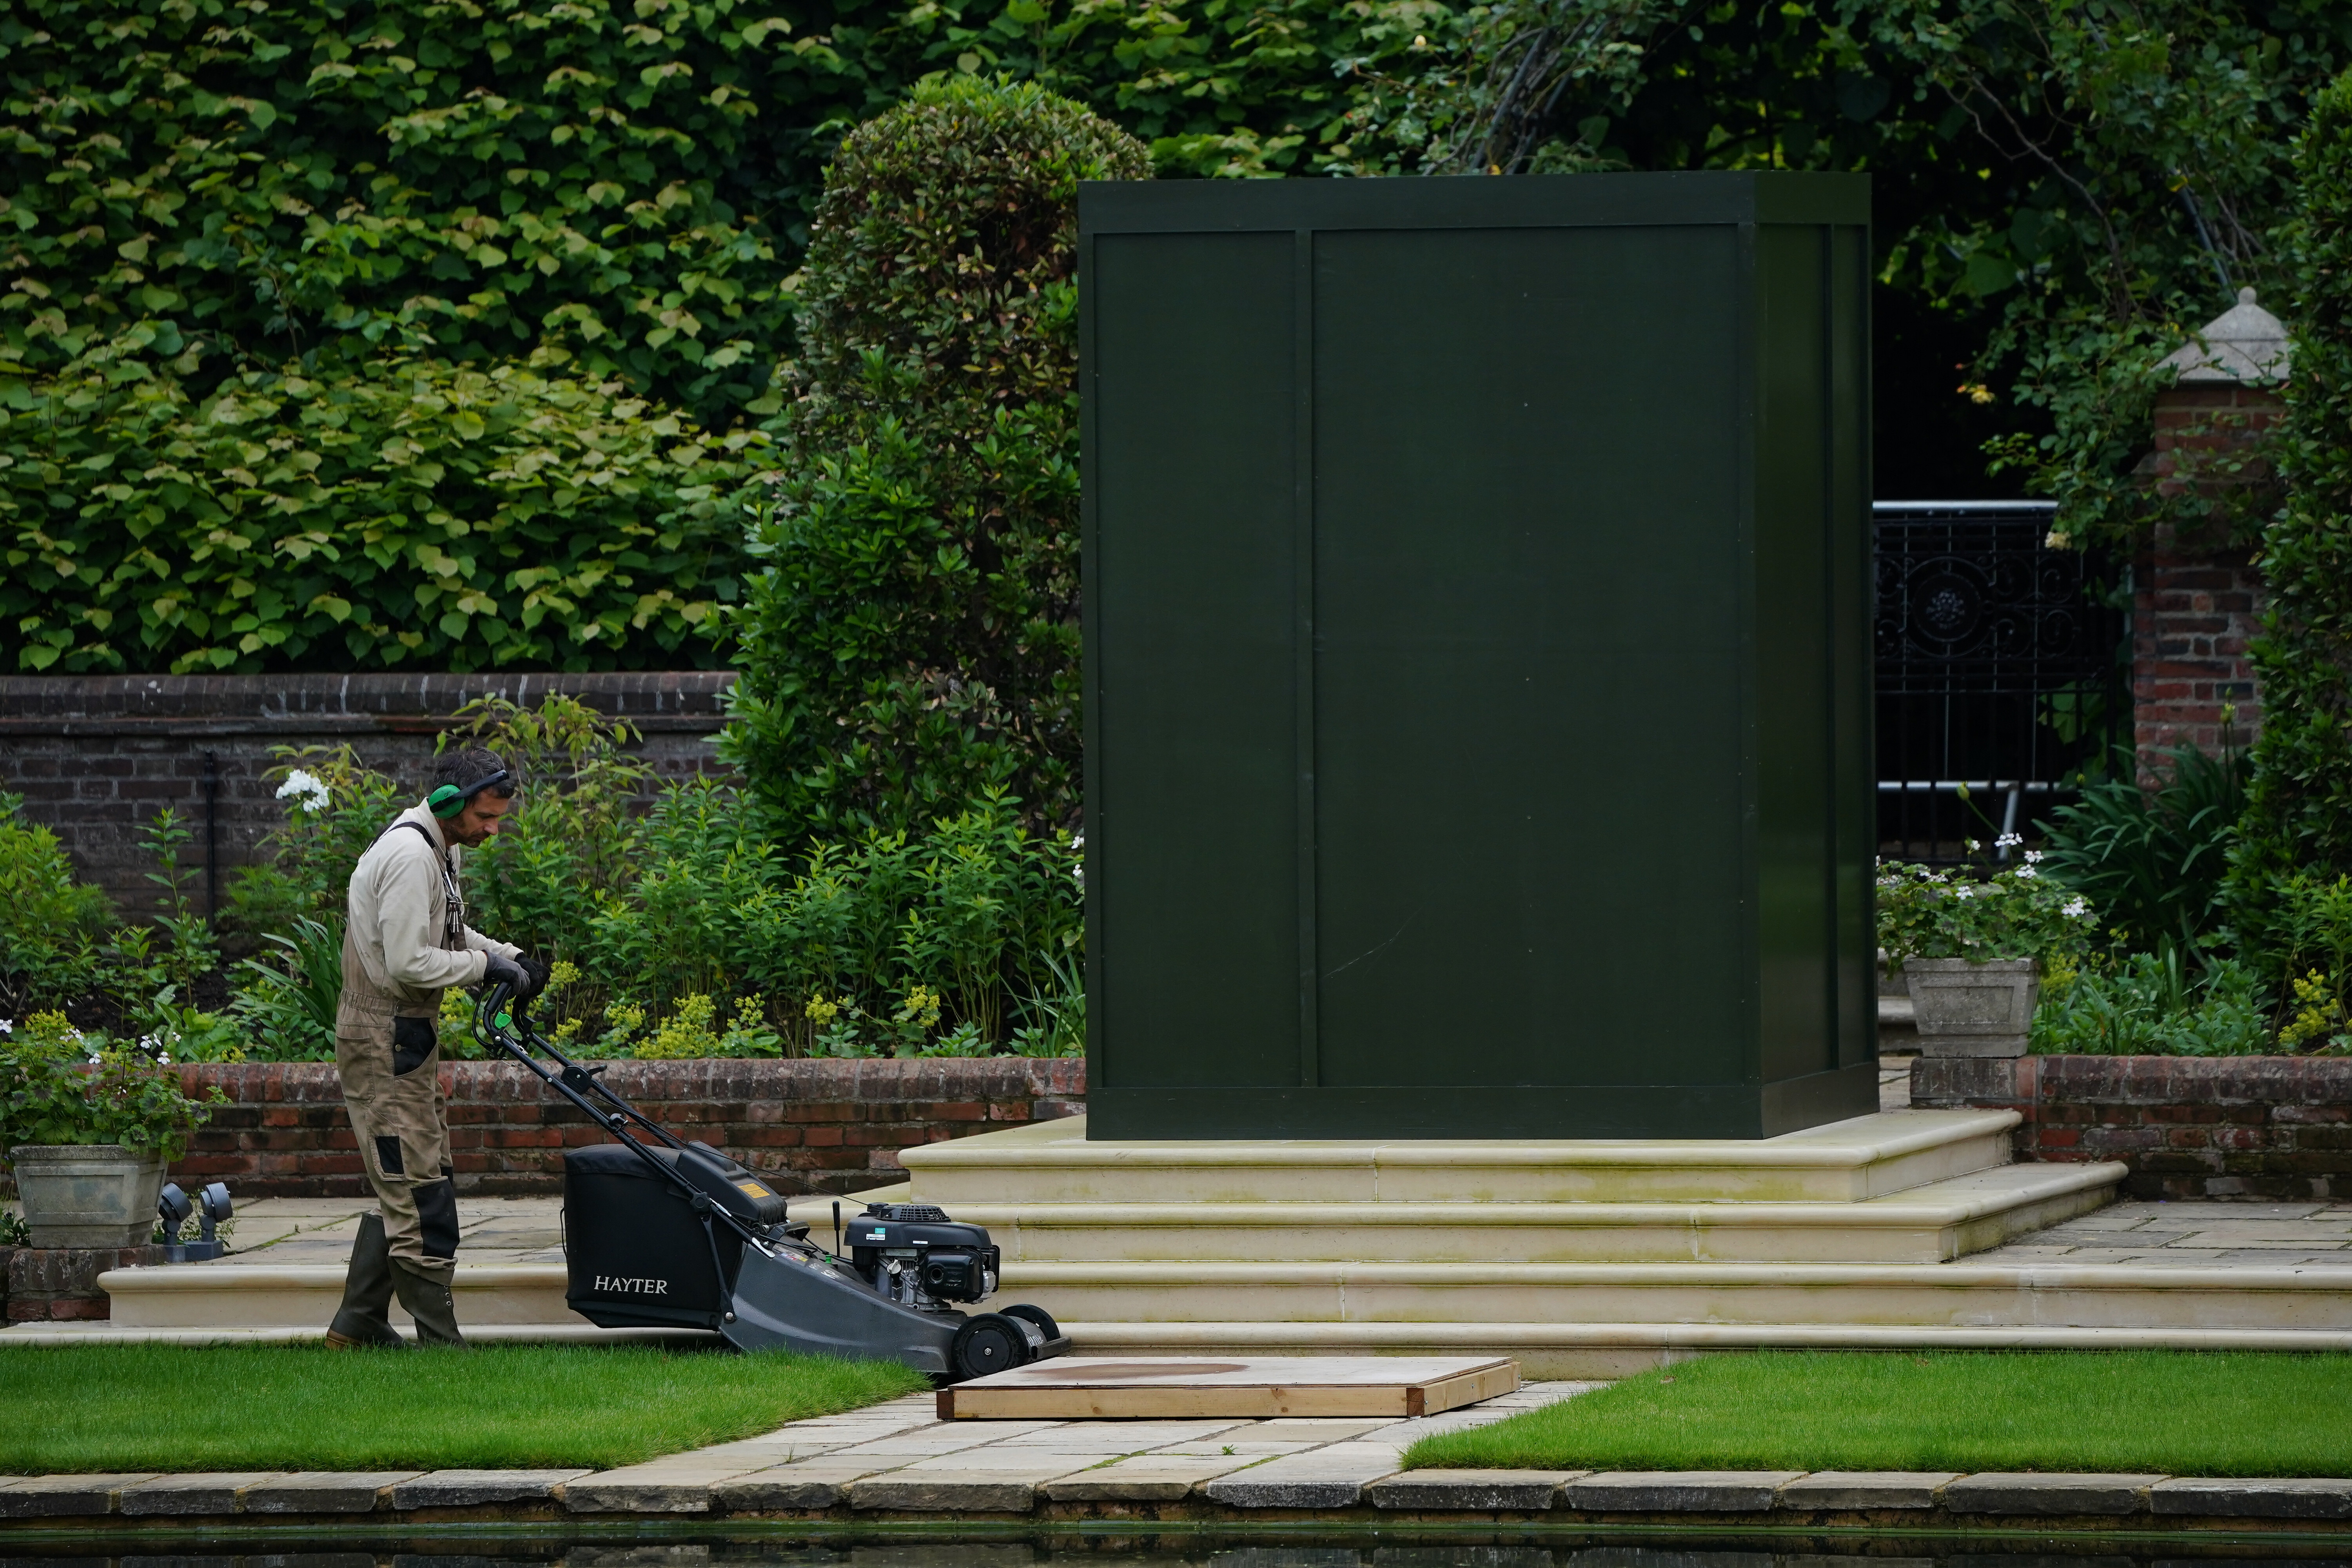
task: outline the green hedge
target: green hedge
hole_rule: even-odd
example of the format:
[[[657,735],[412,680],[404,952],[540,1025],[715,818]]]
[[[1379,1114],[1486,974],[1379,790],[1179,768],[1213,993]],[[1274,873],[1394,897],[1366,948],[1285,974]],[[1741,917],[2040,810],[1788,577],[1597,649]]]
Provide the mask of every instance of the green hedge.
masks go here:
[[[2294,278],[2294,295],[2284,314],[2294,331],[2294,350],[2280,459],[2290,481],[2286,503],[2264,532],[2260,562],[2273,595],[2263,633],[2251,647],[2263,694],[2263,730],[2255,747],[2248,803],[2231,873],[2232,912],[2242,950],[2277,982],[2301,945],[2296,910],[2308,889],[2352,874],[2352,72],[2319,93],[2296,151],[2301,210],[2284,239]]]
[[[0,516],[16,525],[0,595],[0,647],[14,642],[19,668],[218,669],[291,665],[354,668],[405,662],[443,669],[712,664],[723,603],[735,598],[741,563],[740,488],[749,432],[713,440],[613,384],[565,374],[560,350],[522,363],[384,357],[339,375],[255,370],[226,377],[200,398],[184,379],[138,375],[112,387],[100,367],[58,384],[0,424]],[[167,327],[134,329],[162,352],[174,342]]]
[[[1079,753],[1076,196],[1080,179],[1142,177],[1150,166],[1143,146],[1079,105],[1034,87],[959,80],[927,87],[847,138],[829,174],[805,268],[802,350],[792,370],[782,469],[752,541],[766,567],[751,584],[742,626],[744,673],[727,743],[784,835],[915,827],[965,809],[992,789],[1010,791],[1039,828],[1075,821]]]

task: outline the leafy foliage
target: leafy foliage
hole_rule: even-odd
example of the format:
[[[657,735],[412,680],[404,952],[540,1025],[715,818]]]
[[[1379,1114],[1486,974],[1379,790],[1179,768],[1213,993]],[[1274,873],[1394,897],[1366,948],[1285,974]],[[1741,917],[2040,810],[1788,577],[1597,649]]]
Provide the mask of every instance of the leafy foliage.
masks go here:
[[[58,1005],[93,988],[100,978],[103,940],[114,924],[114,910],[101,890],[78,881],[67,856],[51,830],[22,820],[23,797],[0,791],[0,1016],[17,1017],[41,1004]]]
[[[333,361],[404,339],[459,363],[509,358],[550,337],[574,348],[592,379],[617,378],[713,419],[759,400],[790,309],[775,241],[814,194],[818,121],[874,110],[894,94],[781,11],[732,0],[652,0],[636,6],[392,0],[366,6],[196,0],[161,7],[133,0],[21,0],[0,35],[9,85],[0,113],[13,300],[0,339],[26,374],[43,378],[117,341],[122,375],[195,373],[166,363],[192,353]],[[142,343],[124,332],[143,321],[156,331]]]
[[[2233,959],[2219,958],[2194,973],[2183,963],[2181,948],[2168,946],[2162,952],[2146,952],[2054,964],[2045,974],[2032,1025],[2030,1049],[2036,1054],[2227,1056],[2264,1054],[2276,1048],[2266,1018],[2265,988],[2255,971]]]
[[[1997,464],[2060,503],[2059,531],[2097,543],[2136,537],[2158,517],[2213,533],[2247,535],[2267,492],[2192,489],[2157,509],[2135,470],[2148,449],[2157,362],[2250,283],[2275,300],[2284,276],[2272,234],[2293,201],[2289,144],[2313,95],[2352,55],[2352,14],[2326,0],[1815,0],[1743,9],[1682,0],[1499,0],[1472,20],[1409,97],[1424,170],[1796,168],[1872,172],[1880,299],[1912,365],[1881,353],[1881,390],[1907,381],[1906,443],[1939,398],[1953,433],[1994,439]]]
[[[2127,942],[2147,951],[2171,945],[2197,962],[2212,941],[2224,914],[2228,858],[2246,797],[2241,760],[2234,751],[2212,757],[2190,743],[2171,750],[2169,775],[2150,789],[2133,777],[2137,761],[2125,749],[2112,776],[2085,783],[2076,802],[2055,809],[2047,821],[2048,849],[2042,868],[2059,882],[2085,895]]]
[[[560,694],[530,710],[496,699],[472,704],[444,745],[488,744],[519,770],[523,786],[504,829],[464,861],[470,921],[476,928],[536,950],[552,962],[552,984],[538,1010],[564,1039],[593,1055],[1075,1055],[1083,1043],[1081,864],[1068,833],[1034,834],[993,795],[923,831],[818,841],[788,855],[763,833],[763,816],[732,788],[698,781],[661,787],[646,802],[646,769],[621,749],[628,729]],[[273,950],[239,966],[233,1011],[257,1058],[329,1059],[340,971],[342,893],[354,863],[403,804],[396,784],[340,749],[283,752],[288,825],[271,839],[272,863],[239,881],[240,910]],[[452,1057],[475,1056],[469,997],[445,995],[441,1037]]]
[[[341,952],[345,923],[340,914],[324,921],[297,916],[291,935],[270,931],[263,939],[275,951],[240,963],[244,982],[232,998],[231,1012],[253,1042],[252,1054],[262,1060],[335,1060],[335,1025],[341,986]]]
[[[280,763],[267,774],[280,780],[276,797],[286,803],[287,821],[262,842],[263,860],[239,870],[227,895],[229,922],[254,936],[293,930],[299,919],[339,920],[344,911],[350,877],[364,850],[381,835],[404,804],[397,782],[364,765],[348,744],[332,747],[274,747]]]
[[[1081,1046],[1075,992],[1083,928],[1075,853],[1066,834],[1034,837],[1001,799],[989,799],[919,837],[877,833],[847,844],[820,841],[789,859],[756,832],[756,816],[731,789],[693,783],[663,793],[633,847],[634,880],[601,897],[581,967],[637,1011],[639,1022],[610,1043],[635,1049],[631,1034],[649,1016],[669,1015],[693,996],[760,994],[788,1053],[851,1056],[929,1054],[962,1030],[973,1055],[1008,1046],[1024,1054],[1074,1054]]]
[[[2352,877],[2297,873],[2277,880],[2267,901],[2269,947],[2266,953],[2287,980],[2287,1020],[2279,1031],[2282,1044],[2306,1048],[2352,1049]]]
[[[72,1029],[60,1012],[37,1014],[0,1034],[0,1153],[15,1145],[117,1144],[171,1162],[184,1153],[190,1135],[226,1098],[216,1087],[201,1100],[184,1094],[176,1068],[155,1058]]]
[[[2037,853],[2030,852],[2022,863],[1980,869],[1963,868],[1941,870],[1903,862],[1882,861],[1876,877],[1878,940],[1890,963],[1899,964],[1911,958],[1984,961],[2044,958],[2080,952],[2097,929],[2097,915],[2088,900],[2040,872]]]
[[[718,438],[683,433],[678,416],[628,395],[619,383],[563,375],[564,353],[546,349],[526,365],[499,362],[478,369],[432,358],[378,356],[341,375],[309,373],[299,363],[228,375],[201,396],[183,376],[151,374],[131,357],[100,355],[0,409],[0,537],[10,541],[0,593],[0,653],[32,669],[352,668],[409,662],[446,669],[708,662],[722,602],[735,597],[740,552],[732,493],[751,432]],[[169,327],[139,326],[161,352]]]
[[[2252,753],[2254,774],[2231,879],[2234,920],[2249,954],[2276,981],[2303,972],[2292,955],[2304,942],[2291,924],[2295,879],[2323,886],[2352,872],[2352,72],[2320,95],[2296,153],[2303,205],[2286,241],[2293,266],[2295,350],[2281,458],[2293,481],[2286,504],[2263,535],[2261,561],[2273,596],[2263,636],[2251,647],[2263,692],[2263,728]]]
[[[515,770],[523,788],[498,835],[465,856],[468,912],[477,929],[495,930],[502,939],[552,958],[579,958],[586,950],[602,895],[635,879],[630,861],[641,837],[631,812],[651,784],[651,769],[623,748],[639,737],[626,722],[609,720],[574,699],[556,693],[530,710],[501,698],[483,699],[458,710],[458,726],[442,733],[437,750],[487,746]]]
[[[895,831],[964,809],[992,788],[1010,792],[1040,826],[1075,817],[1078,745],[1075,200],[1078,180],[1148,174],[1145,150],[1108,123],[1040,89],[963,79],[927,87],[845,140],[816,219],[803,288],[802,344],[781,434],[785,459],[751,537],[765,568],[751,583],[742,629],[743,679],[726,743],[788,840],[811,832]]]

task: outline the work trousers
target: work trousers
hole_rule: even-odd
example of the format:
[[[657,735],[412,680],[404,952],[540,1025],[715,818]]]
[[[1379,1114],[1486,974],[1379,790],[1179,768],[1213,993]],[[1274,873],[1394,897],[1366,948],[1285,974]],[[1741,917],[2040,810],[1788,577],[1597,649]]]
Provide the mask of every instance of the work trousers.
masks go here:
[[[443,1094],[437,1075],[440,1059],[434,1019],[410,1016],[355,1017],[348,1013],[338,1019],[337,1069],[363,1166],[381,1211],[392,1258],[446,1285],[453,1276],[458,1226]]]

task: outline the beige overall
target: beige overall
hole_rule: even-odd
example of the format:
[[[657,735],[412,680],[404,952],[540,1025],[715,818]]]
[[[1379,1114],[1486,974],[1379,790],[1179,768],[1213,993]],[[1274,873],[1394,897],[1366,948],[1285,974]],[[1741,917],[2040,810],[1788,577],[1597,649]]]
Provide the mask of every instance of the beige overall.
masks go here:
[[[352,880],[342,957],[342,988],[336,1026],[338,1073],[366,1174],[379,1204],[392,1259],[446,1286],[453,1275],[458,1227],[436,1023],[446,986],[479,983],[488,950],[511,956],[518,951],[467,929],[454,855],[429,812],[420,805],[404,814],[361,858]]]

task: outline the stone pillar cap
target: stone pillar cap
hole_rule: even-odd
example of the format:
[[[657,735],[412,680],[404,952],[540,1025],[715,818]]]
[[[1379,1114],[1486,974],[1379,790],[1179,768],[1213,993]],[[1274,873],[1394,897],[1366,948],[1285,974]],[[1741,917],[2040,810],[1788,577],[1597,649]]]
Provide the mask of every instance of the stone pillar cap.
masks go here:
[[[2276,384],[2287,379],[2292,349],[2284,323],[2256,303],[2256,289],[2246,286],[2238,290],[2236,305],[2209,323],[2190,341],[2160,363],[2175,371],[2178,382],[2185,384]]]

